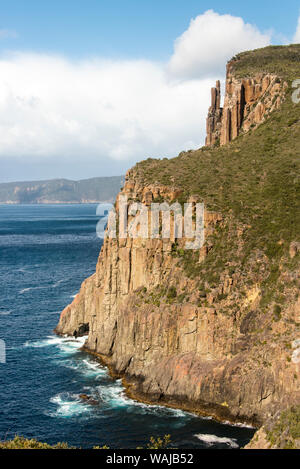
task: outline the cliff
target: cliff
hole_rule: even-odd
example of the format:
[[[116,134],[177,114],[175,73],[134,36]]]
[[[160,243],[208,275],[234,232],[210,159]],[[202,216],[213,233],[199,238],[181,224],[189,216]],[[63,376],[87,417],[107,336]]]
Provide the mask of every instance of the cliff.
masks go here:
[[[231,63],[226,85],[228,92],[225,109],[236,105],[238,101],[230,102],[232,83],[248,83],[254,86],[260,73],[268,88],[281,84],[280,100],[261,123],[227,145],[182,153],[172,160],[147,160],[138,164],[127,173],[124,187],[121,192],[130,201],[140,201],[149,206],[153,201],[205,202],[206,244],[199,250],[184,250],[184,239],[114,239],[106,238],[102,247],[95,274],[84,282],[75,300],[62,313],[56,331],[60,334],[89,334],[84,348],[96,354],[108,365],[116,376],[122,377],[130,395],[146,401],[175,406],[227,420],[252,423],[258,426],[266,423],[272,416],[300,402],[299,378],[300,266],[300,191],[299,176],[300,106],[292,102],[292,82],[300,73],[299,60],[300,46],[272,47],[239,55]],[[211,114],[219,109],[219,84],[213,94]],[[224,112],[220,120],[217,116],[212,127],[224,128]],[[249,116],[261,99],[260,84],[256,100],[249,108]],[[120,197],[115,205],[118,213]]]
[[[221,108],[221,100],[220,81],[216,82],[216,87],[211,89],[212,102],[208,112],[206,145],[210,146],[218,144],[222,145],[226,145],[236,138],[242,133],[248,132],[250,128],[255,128],[267,119],[274,110],[280,108],[281,104],[285,97],[285,92],[288,86],[287,82],[283,81],[279,76],[267,73],[259,73],[250,78],[236,78],[234,74],[234,60],[227,65],[226,84],[226,91],[224,104],[224,108]]]
[[[300,406],[296,405],[287,410],[282,412],[278,412],[267,421],[265,425],[258,430],[253,438],[245,448],[246,449],[300,449]]]

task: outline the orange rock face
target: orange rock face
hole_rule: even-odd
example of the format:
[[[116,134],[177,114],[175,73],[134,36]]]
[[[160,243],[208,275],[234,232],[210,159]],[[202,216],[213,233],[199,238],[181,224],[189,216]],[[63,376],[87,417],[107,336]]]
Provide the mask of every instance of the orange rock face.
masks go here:
[[[216,88],[212,88],[212,103],[208,112],[206,146],[214,146],[218,141],[222,145],[226,145],[236,138],[241,133],[246,132],[262,123],[272,111],[279,108],[284,98],[284,94],[287,84],[281,81],[277,76],[268,74],[258,74],[256,77],[240,79],[235,78],[231,71],[231,63],[229,63],[227,68],[226,89],[224,108],[220,107],[221,98],[220,87],[220,82],[217,82]]]
[[[220,107],[221,99],[220,81],[217,80],[216,87],[211,89],[211,106],[209,109],[207,120],[207,133],[206,144],[207,146],[214,145],[217,141],[219,137],[221,128],[222,108]]]
[[[256,268],[259,262],[268,263],[258,251],[248,271],[238,261],[233,271],[230,265],[223,265],[219,280],[208,279],[209,269],[202,272],[199,278],[188,275],[184,267],[185,253],[182,254],[184,239],[147,238],[133,238],[128,236],[120,239],[104,239],[95,274],[85,281],[73,302],[62,312],[56,333],[72,335],[88,335],[84,348],[101,357],[117,376],[125,378],[131,395],[149,402],[174,405],[186,409],[216,416],[221,419],[262,424],[274,413],[300,401],[299,372],[299,334],[294,325],[299,321],[300,303],[294,283],[300,281],[300,271],[281,272],[282,285],[290,285],[290,303],[274,316],[273,305],[267,313],[259,311],[265,271],[259,274]],[[228,67],[224,110],[220,105],[221,97],[219,81],[212,90],[212,104],[209,110],[207,145],[214,145],[220,140],[221,144],[226,144],[251,127],[259,125],[271,111],[279,106],[284,98],[285,84],[273,75],[261,75],[250,78],[236,79]],[[170,185],[148,183],[139,177],[138,171],[133,169],[127,173],[124,186],[120,194],[133,202],[142,202],[148,206],[153,202],[165,200],[172,202],[184,194],[170,177]],[[210,252],[218,249],[212,235],[227,222],[223,214],[205,211],[204,220],[207,242],[199,251],[199,263],[203,262]],[[237,258],[245,247],[243,234],[247,227],[238,223],[235,228],[228,229],[228,242],[235,242]],[[297,241],[290,245],[290,257],[294,259],[300,249]],[[197,203],[201,195],[191,195],[189,202]],[[120,197],[115,201],[118,214]],[[222,261],[222,251],[215,252]]]
[[[293,349],[292,343],[298,344],[296,330],[291,336],[288,350],[284,343],[275,344],[268,342],[259,349],[264,361],[271,364],[265,367],[258,358],[258,351],[252,340],[252,321],[256,321],[261,291],[259,285],[249,290],[239,299],[237,289],[242,277],[241,273],[231,273],[226,269],[219,283],[212,289],[207,289],[205,276],[202,291],[197,286],[197,280],[187,277],[179,262],[179,258],[173,255],[173,241],[165,239],[133,239],[128,237],[120,240],[106,238],[102,247],[95,274],[84,282],[79,293],[71,304],[62,312],[56,332],[60,334],[77,335],[88,335],[85,348],[101,357],[119,377],[125,377],[131,395],[148,402],[172,404],[185,409],[210,414],[225,420],[259,423],[265,420],[273,409],[279,409],[295,400],[297,381],[293,378],[299,367],[297,348]],[[159,185],[143,185],[133,172],[128,172],[121,194],[131,200],[139,200],[149,204],[158,197],[165,197],[172,202],[180,193],[178,188]],[[221,213],[205,211],[205,231],[209,235],[225,221]],[[169,303],[160,289],[168,290],[170,285],[175,286],[178,292],[185,291],[189,299],[181,303],[178,297]],[[199,262],[203,262],[210,251],[214,249],[213,241],[209,241],[199,252]],[[228,315],[222,310],[229,300],[238,305],[238,313]],[[284,313],[289,321],[295,320],[299,310],[298,302]],[[282,335],[284,331],[284,322],[275,322],[276,334]],[[291,248],[291,258],[297,248],[294,242]],[[197,202],[197,196],[192,196],[189,201]],[[178,247],[182,248],[180,240]]]

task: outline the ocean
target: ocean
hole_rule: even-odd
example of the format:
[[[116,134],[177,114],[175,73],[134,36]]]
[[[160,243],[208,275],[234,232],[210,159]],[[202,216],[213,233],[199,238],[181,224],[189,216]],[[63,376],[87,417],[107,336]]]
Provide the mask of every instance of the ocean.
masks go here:
[[[186,412],[138,403],[128,398],[125,394],[120,381],[112,379],[105,368],[92,356],[80,350],[85,338],[60,338],[53,333],[61,312],[72,300],[78,291],[83,280],[94,273],[102,241],[96,235],[96,225],[99,218],[96,214],[96,205],[0,205],[0,342],[6,353],[6,363],[0,363],[0,440],[10,439],[18,435],[49,443],[66,442],[72,446],[87,448],[105,444],[111,448],[133,448],[146,445],[151,436],[171,435],[172,445],[177,448],[238,448],[246,444],[253,436],[254,429],[218,423],[209,418],[204,419]],[[90,395],[97,401],[97,405],[90,405],[79,398],[82,393]]]

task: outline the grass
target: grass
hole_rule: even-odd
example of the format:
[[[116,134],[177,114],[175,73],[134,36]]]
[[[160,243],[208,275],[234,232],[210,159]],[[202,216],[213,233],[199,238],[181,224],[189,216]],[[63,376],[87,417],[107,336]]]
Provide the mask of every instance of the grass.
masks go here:
[[[286,79],[293,80],[300,77],[296,74],[299,73],[300,60],[299,51],[299,45],[293,45],[286,46],[271,46],[264,48],[246,52],[237,55],[234,59],[233,67],[237,78],[250,77],[257,73],[270,73],[275,74]]]
[[[237,55],[233,63],[234,73],[239,77],[245,77],[260,72],[276,73],[289,84],[285,101],[280,109],[272,113],[269,119],[255,130],[240,136],[229,145],[216,148],[204,147],[195,151],[183,152],[176,158],[159,160],[149,159],[137,164],[133,170],[136,177],[144,184],[158,184],[178,187],[183,190],[179,203],[186,202],[190,195],[197,195],[199,201],[203,201],[208,210],[222,213],[225,220],[222,229],[215,233],[212,240],[214,247],[202,264],[198,262],[198,254],[194,252],[172,252],[180,258],[187,275],[192,277],[207,278],[211,284],[218,283],[220,275],[227,268],[237,268],[245,272],[250,270],[255,278],[255,269],[259,269],[254,258],[258,256],[265,258],[265,273],[263,277],[263,292],[262,305],[266,306],[273,299],[280,276],[280,264],[284,258],[287,263],[290,242],[300,240],[300,104],[293,104],[291,97],[293,90],[291,86],[292,81],[300,77],[300,45],[285,46],[271,47]],[[237,227],[244,227],[241,239],[237,238]],[[244,246],[237,255],[237,243]],[[298,264],[299,258],[294,261]]]

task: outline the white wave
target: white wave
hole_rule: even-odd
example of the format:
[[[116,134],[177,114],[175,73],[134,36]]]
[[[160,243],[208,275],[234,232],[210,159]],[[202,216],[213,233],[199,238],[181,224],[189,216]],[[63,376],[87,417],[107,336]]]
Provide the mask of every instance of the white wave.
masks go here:
[[[84,359],[83,362],[88,369],[96,374],[100,374],[99,373],[103,374],[107,374],[107,370],[97,362],[93,362],[87,359]]]
[[[226,425],[228,425],[232,427],[245,428],[251,429],[255,429],[255,427],[249,424],[245,423],[232,423],[228,421],[225,421],[221,424]]]
[[[75,353],[78,349],[82,347],[87,337],[88,336],[84,336],[76,339],[74,338],[54,336],[49,336],[45,339],[37,341],[29,341],[25,342],[24,347],[39,348],[51,346],[56,346],[62,351],[66,353]]]
[[[170,412],[175,415],[174,416],[182,418],[189,416],[190,416],[194,417],[195,415],[191,413],[186,412],[180,409],[176,409],[168,408],[169,412]]]
[[[53,288],[55,288],[62,284],[63,283],[68,281],[68,279],[69,281],[71,277],[67,277],[69,278],[64,278],[60,280],[59,280],[55,283],[53,284]]]
[[[48,336],[47,338],[42,340],[36,341],[27,341],[24,343],[24,347],[37,348],[41,348],[49,346],[58,345],[60,344],[61,340],[61,338],[60,337],[52,336]]]
[[[61,418],[68,417],[66,418],[82,416],[90,414],[92,410],[92,406],[83,402],[77,394],[64,393],[60,393],[50,399],[51,403],[56,405],[57,409],[53,412],[47,413],[52,417],[63,417]]]
[[[100,398],[103,403],[110,408],[123,408],[131,412],[134,408],[136,413],[145,414],[155,414],[164,415],[178,418],[178,421],[191,415],[179,409],[173,409],[156,405],[151,405],[139,402],[131,399],[127,396],[120,380],[112,382],[106,381],[100,385],[96,385],[96,381],[108,375],[107,368],[102,366],[99,362],[94,359],[89,357],[82,359],[76,359],[75,355],[84,344],[88,336],[80,337],[76,339],[68,336],[62,336],[51,335],[42,340],[34,341],[27,341],[24,345],[25,347],[38,348],[54,346],[59,352],[59,357],[53,358],[59,366],[63,366],[94,380],[96,386],[93,386],[91,393],[96,400]],[[58,406],[57,410],[50,415],[69,417],[67,416],[80,415],[86,412],[86,410],[91,411],[91,405],[85,406],[79,396],[64,393],[54,396],[50,401]]]
[[[75,371],[89,378],[93,378],[95,380],[99,380],[103,376],[107,375],[107,370],[98,363],[91,362],[88,360],[78,360],[76,361],[71,359],[69,360],[59,361],[59,365]]]
[[[97,392],[100,397],[101,401],[113,408],[119,408],[123,407],[128,409],[128,412],[131,412],[134,408],[137,413],[144,414],[156,414],[183,419],[194,415],[178,409],[175,409],[157,405],[153,404],[148,404],[134,400],[128,397],[122,385],[122,380],[118,380],[109,386],[106,382],[104,385],[97,386]]]
[[[171,408],[169,407],[152,404],[148,404],[133,400],[126,396],[125,391],[121,390],[124,394],[123,398],[124,402],[128,405],[135,406],[138,412],[145,414],[146,413],[165,415],[169,417],[173,417],[183,419],[183,418],[194,417],[194,415],[190,413],[184,411],[180,409]]]
[[[215,435],[209,434],[197,434],[194,436],[208,445],[208,446],[212,446],[215,444],[224,444],[229,446],[232,448],[239,448],[239,446],[236,439],[225,437],[219,437]]]
[[[10,315],[12,311],[11,310],[3,311],[0,310],[0,315],[4,316],[9,315]]]
[[[112,407],[127,407],[129,408],[136,407],[136,410],[141,411],[141,413],[157,411],[165,411],[174,410],[168,408],[156,405],[146,404],[132,399],[127,396],[125,391],[122,385],[121,380],[117,380],[111,385],[105,384],[97,387],[97,390],[100,396],[102,401],[108,404]]]
[[[121,380],[117,380],[116,382],[111,385],[105,384],[97,387],[98,394],[99,394],[102,401],[112,407],[124,407],[131,403],[131,400],[127,398],[125,394],[121,384]]]
[[[25,288],[21,290],[20,289],[19,293],[22,294],[31,290],[33,288]]]
[[[37,290],[49,288],[48,286],[40,286],[36,287],[31,287],[25,288],[19,291],[19,294],[23,294],[33,290]]]
[[[60,284],[64,282],[63,278],[62,280],[60,280],[53,284],[53,288],[55,288],[59,286]]]

